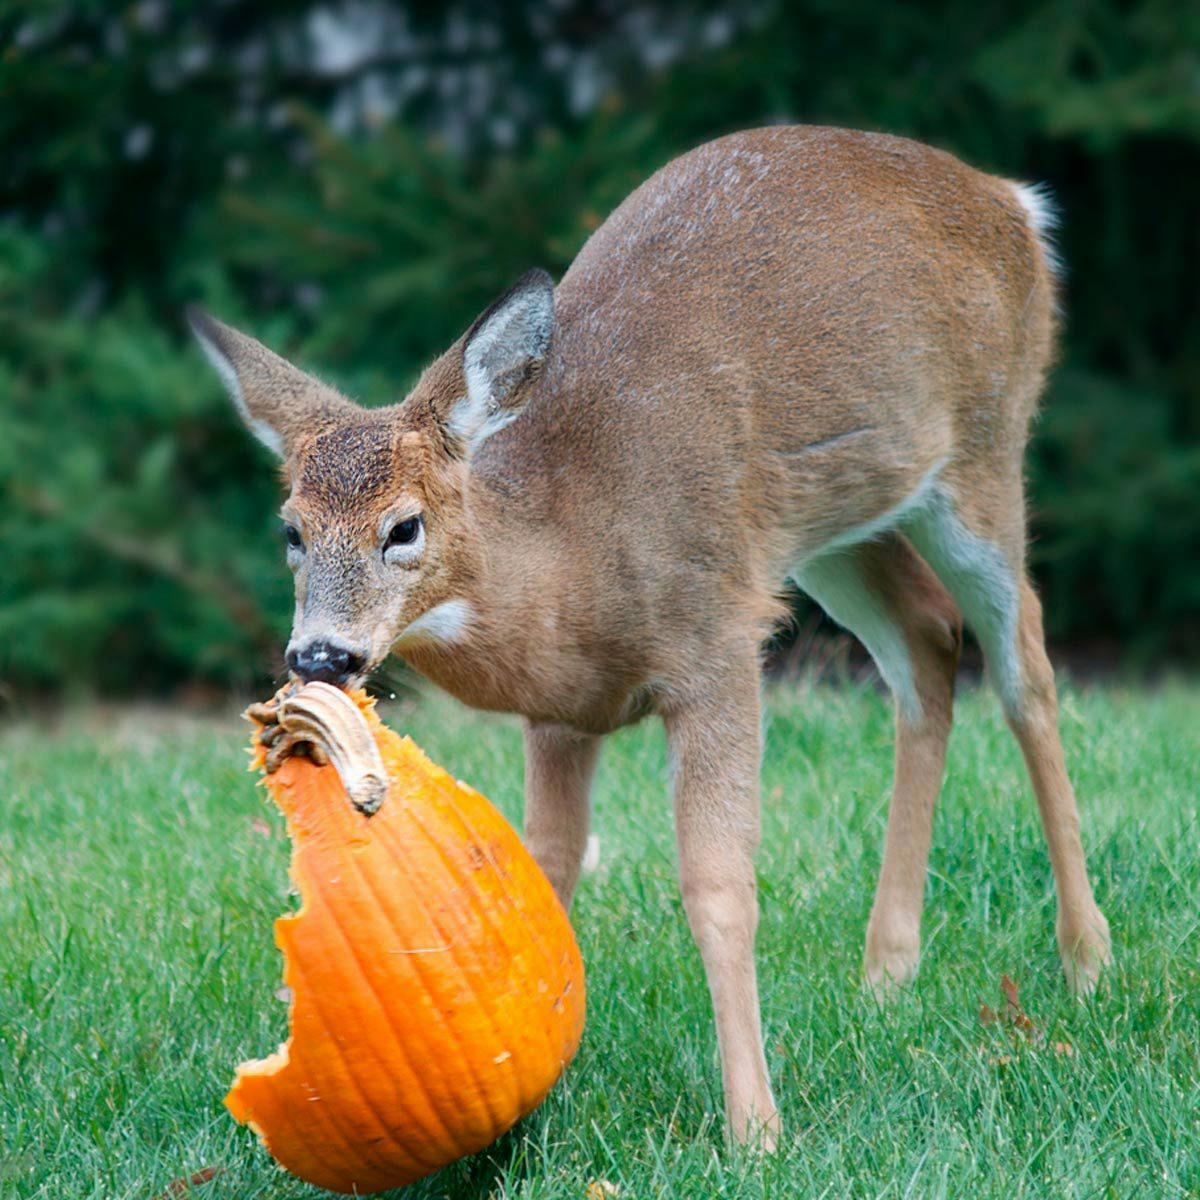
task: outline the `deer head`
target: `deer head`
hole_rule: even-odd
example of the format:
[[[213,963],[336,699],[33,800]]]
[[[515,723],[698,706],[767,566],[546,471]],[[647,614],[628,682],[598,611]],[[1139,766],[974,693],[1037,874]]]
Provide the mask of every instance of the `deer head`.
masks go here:
[[[247,336],[194,309],[187,314],[191,327],[251,432],[281,460],[290,492],[281,509],[287,561],[295,576],[295,616],[286,659],[295,676],[347,685],[357,684],[397,643],[402,647],[417,640],[454,641],[472,618],[465,595],[483,552],[466,497],[473,456],[486,440],[518,417],[533,393],[530,386],[546,356],[554,327],[553,285],[547,273],[533,270],[490,306],[452,347],[427,369],[404,402],[375,410],[360,407]]]

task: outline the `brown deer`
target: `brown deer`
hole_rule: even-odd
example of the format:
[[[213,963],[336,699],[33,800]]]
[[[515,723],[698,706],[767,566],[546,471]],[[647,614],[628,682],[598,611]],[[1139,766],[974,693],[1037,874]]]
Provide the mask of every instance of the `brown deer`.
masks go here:
[[[1056,880],[1058,948],[1071,986],[1087,992],[1110,957],[1108,926],[1092,895],[1057,727],[1056,695],[1038,600],[1026,574],[1022,454],[1055,339],[1055,277],[1045,204],[1037,191],[980,173],[944,153],[904,139],[828,128],[776,127],[724,137],[671,162],[633,193],[590,239],[556,289],[543,271],[529,272],[428,368],[403,403],[366,411],[235,330],[196,312],[191,324],[249,426],[284,461],[291,492],[282,509],[297,600],[287,663],[298,678],[356,684],[392,650],[466,704],[525,717],[527,841],[566,906],[570,904],[587,838],[590,785],[602,736],[654,712],[663,718],[671,751],[682,899],[712,990],[730,1131],[772,1143],[779,1126],[762,1047],[753,945],[757,921],[753,860],[759,837],[760,644],[784,611],[779,592],[789,577],[865,644],[896,699],[895,782],[880,876],[866,935],[865,978],[880,991],[914,976],[933,808],[942,777],[963,618],[976,636],[1031,775]]]

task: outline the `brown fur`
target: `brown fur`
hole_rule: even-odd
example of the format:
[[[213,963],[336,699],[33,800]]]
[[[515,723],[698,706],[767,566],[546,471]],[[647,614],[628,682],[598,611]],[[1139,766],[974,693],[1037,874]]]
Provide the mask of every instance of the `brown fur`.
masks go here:
[[[1020,606],[1019,637],[995,638],[997,665],[1017,675],[1004,700],[1037,784],[1060,889],[1060,943],[1068,969],[1086,986],[1107,958],[1107,931],[1087,884],[1070,786],[1062,768],[1036,602],[1024,579],[1023,449],[1053,343],[1055,291],[1046,253],[1013,186],[909,140],[832,129],[766,128],[713,142],[670,164],[630,196],[588,242],[554,293],[555,325],[549,349],[497,383],[496,401],[524,413],[473,450],[448,429],[467,389],[462,356],[480,323],[428,368],[404,403],[374,412],[351,409],[317,385],[303,395],[291,371],[250,352],[246,404],[284,440],[292,493],[285,510],[310,543],[297,575],[297,639],[330,633],[366,646],[377,663],[396,640],[409,663],[471,706],[522,713],[528,721],[527,836],[566,903],[577,879],[598,737],[652,711],[663,716],[674,753],[683,896],[713,990],[731,1126],[739,1137],[778,1126],[762,1054],[753,959],[758,750],[757,646],[781,613],[780,586],[797,569],[847,603],[849,624],[866,614],[914,697],[898,707],[895,797],[867,944],[867,976],[881,988],[915,970],[928,839],[950,722],[962,596],[989,618],[987,588],[957,565],[940,580],[905,537],[903,514],[935,482],[950,517],[924,539],[932,555],[951,553],[937,536],[969,535]],[[384,569],[378,541],[386,513],[399,509],[426,514],[424,557],[408,570]],[[410,622],[453,599],[469,602],[473,620],[452,640],[404,640]]]

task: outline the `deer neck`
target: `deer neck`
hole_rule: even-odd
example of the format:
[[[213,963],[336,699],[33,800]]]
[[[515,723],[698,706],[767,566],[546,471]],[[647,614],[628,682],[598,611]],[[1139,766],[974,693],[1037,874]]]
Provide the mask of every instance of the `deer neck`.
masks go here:
[[[532,715],[559,710],[571,688],[571,680],[564,678],[564,664],[576,656],[567,654],[558,601],[563,592],[560,578],[570,569],[565,550],[543,522],[488,485],[488,480],[470,482],[466,499],[466,534],[446,596],[414,623],[397,648],[407,663],[470,706]]]

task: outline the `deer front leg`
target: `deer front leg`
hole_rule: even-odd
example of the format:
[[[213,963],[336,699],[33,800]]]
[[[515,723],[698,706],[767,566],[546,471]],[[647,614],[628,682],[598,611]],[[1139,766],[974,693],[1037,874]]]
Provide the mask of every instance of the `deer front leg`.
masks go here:
[[[747,646],[743,655],[729,663],[713,664],[707,691],[664,714],[675,774],[675,811],[683,904],[705,968],[714,1011],[722,1068],[728,1131],[736,1142],[758,1141],[766,1149],[774,1148],[779,1129],[779,1117],[770,1087],[762,1042],[754,951],[758,912],[753,859],[759,840],[759,775],[760,735],[757,655]]]
[[[601,739],[561,725],[525,723],[525,843],[549,879],[564,908],[569,909],[586,847],[589,821],[590,791]]]

